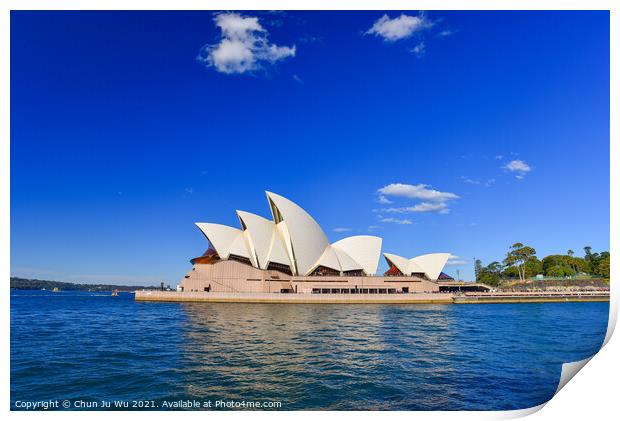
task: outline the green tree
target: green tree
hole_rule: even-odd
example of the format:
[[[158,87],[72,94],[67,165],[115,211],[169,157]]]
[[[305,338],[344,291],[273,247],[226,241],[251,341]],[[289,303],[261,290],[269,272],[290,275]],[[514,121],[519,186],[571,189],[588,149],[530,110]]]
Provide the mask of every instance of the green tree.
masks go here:
[[[520,276],[518,268],[516,266],[512,266],[510,267],[506,267],[502,273],[502,277],[511,279],[515,278],[519,278]]]
[[[484,268],[478,259],[476,267],[476,278],[477,282],[483,283],[492,286],[498,286],[501,281],[501,277],[502,265],[498,262],[493,262]]]
[[[561,277],[564,276],[573,276],[576,272],[573,262],[574,259],[567,255],[550,255],[545,257],[542,261],[542,265],[543,273],[547,276]]]
[[[579,272],[583,272],[587,273],[587,262],[582,258],[577,257],[573,257],[573,261],[572,261],[576,272],[579,273]]]
[[[502,279],[502,264],[498,262],[491,262],[485,267],[480,269],[480,282],[495,287],[499,285]]]
[[[524,281],[526,277],[525,268],[525,263],[532,257],[536,255],[536,250],[530,246],[526,246],[521,243],[515,243],[510,247],[505,259],[504,260],[504,264],[509,267],[516,267],[519,275],[520,280]]]
[[[598,263],[597,269],[597,273],[596,274],[605,278],[610,278],[610,256],[608,252],[607,255],[602,258]]]
[[[535,256],[532,256],[525,262],[524,266],[525,276],[528,278],[534,277],[538,274],[543,273],[543,266],[541,261]]]
[[[475,262],[475,278],[477,282],[481,282],[479,280],[479,275],[483,269],[481,260],[480,259],[476,259]]]
[[[572,269],[570,267],[561,265],[551,266],[547,271],[547,276],[556,277],[563,277],[570,276],[574,273]]]
[[[598,253],[593,253],[592,251],[592,247],[588,246],[585,246],[584,249],[584,260],[586,261],[587,265],[586,269],[587,273],[594,274],[596,273],[597,267],[596,268],[599,258],[599,257]]]

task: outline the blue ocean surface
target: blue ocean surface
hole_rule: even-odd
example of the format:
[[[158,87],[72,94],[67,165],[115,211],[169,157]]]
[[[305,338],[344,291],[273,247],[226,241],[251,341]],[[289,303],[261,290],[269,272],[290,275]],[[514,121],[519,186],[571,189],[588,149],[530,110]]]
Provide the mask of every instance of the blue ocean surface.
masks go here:
[[[162,403],[192,400],[279,402],[282,410],[504,410],[531,407],[551,399],[557,386],[563,362],[581,360],[598,352],[606,333],[609,303],[562,303],[446,305],[336,305],[169,303],[135,302],[131,293],[112,298],[109,293],[25,291],[11,291],[11,408],[22,409],[25,402],[53,400],[75,402],[149,401],[146,407],[128,409],[164,409]]]

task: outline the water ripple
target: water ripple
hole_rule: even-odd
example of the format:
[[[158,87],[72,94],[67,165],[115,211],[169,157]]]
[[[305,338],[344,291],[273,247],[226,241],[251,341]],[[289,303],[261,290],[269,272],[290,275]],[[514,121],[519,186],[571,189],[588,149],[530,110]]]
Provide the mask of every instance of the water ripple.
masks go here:
[[[559,379],[561,363],[586,358],[598,350],[605,334],[609,305],[605,303],[560,303],[516,305],[288,305],[266,304],[138,303],[127,293],[115,298],[98,294],[19,291],[11,293],[11,400],[79,399],[124,400],[228,399],[281,401],[284,409],[464,410],[515,409],[538,405],[551,397]]]

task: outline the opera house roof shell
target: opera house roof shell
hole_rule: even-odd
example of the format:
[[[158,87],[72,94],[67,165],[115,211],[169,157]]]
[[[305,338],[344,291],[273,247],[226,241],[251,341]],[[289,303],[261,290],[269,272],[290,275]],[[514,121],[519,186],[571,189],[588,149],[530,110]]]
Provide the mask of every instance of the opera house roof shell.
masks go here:
[[[266,192],[272,216],[272,220],[244,211],[237,211],[241,229],[219,224],[207,223],[195,223],[206,237],[219,258],[223,260],[243,260],[260,269],[286,268],[292,275],[307,276],[323,271],[341,274],[376,275],[381,251],[382,239],[376,236],[363,235],[347,237],[331,244],[320,226],[305,210],[290,200],[275,193]],[[401,275],[423,274],[429,279],[437,279],[450,255],[446,253],[429,254],[409,259],[385,253],[384,256],[391,267]]]

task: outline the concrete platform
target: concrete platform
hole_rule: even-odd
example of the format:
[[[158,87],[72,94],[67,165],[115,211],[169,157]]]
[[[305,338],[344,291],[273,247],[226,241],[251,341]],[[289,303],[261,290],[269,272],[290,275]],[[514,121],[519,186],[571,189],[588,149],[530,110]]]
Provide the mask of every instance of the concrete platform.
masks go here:
[[[610,298],[609,292],[589,291],[587,292],[523,292],[467,293],[456,296],[453,298],[455,304],[490,304],[513,303],[529,303],[552,302],[608,302]]]
[[[135,291],[135,301],[199,302],[223,302],[246,303],[278,303],[315,304],[453,304],[453,294],[446,293],[389,294],[291,294],[269,293],[233,293],[211,292],[187,292],[165,291]]]
[[[468,293],[464,294],[442,293],[388,294],[299,294],[199,292],[155,291],[135,291],[135,301],[172,302],[203,302],[226,303],[278,303],[301,304],[488,304],[511,303],[564,302],[604,302],[609,301],[609,292],[536,292],[514,293]]]

